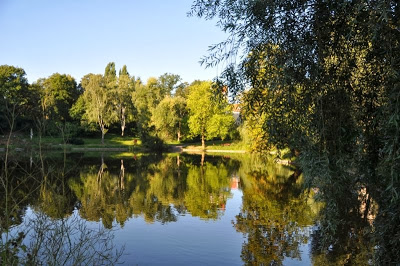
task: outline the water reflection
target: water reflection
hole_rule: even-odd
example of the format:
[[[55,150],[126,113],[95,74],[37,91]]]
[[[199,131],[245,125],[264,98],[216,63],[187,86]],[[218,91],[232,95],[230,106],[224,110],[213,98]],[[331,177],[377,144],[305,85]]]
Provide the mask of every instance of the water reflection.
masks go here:
[[[156,239],[146,239],[148,246],[140,242],[141,250],[133,250],[138,254],[158,243],[167,243],[170,248],[165,256],[177,252],[169,262],[186,262],[188,258],[206,263],[217,262],[217,256],[236,257],[240,260],[227,260],[218,263],[258,265],[282,265],[291,262],[319,265],[356,264],[364,265],[374,263],[374,253],[377,248],[373,237],[378,209],[376,204],[365,185],[355,182],[323,186],[318,189],[304,190],[302,174],[293,167],[276,164],[272,158],[265,159],[252,156],[156,155],[136,155],[114,158],[100,154],[90,157],[80,154],[55,154],[46,157],[26,158],[11,155],[6,163],[2,161],[0,194],[5,196],[0,198],[1,263],[26,263],[52,256],[55,249],[42,249],[49,246],[58,246],[58,258],[75,258],[72,264],[85,257],[79,250],[91,250],[83,244],[68,246],[71,234],[81,241],[102,249],[92,249],[91,253],[104,254],[110,264],[117,262],[119,257],[112,257],[115,248],[112,231],[107,229],[131,230],[133,221],[142,219],[152,229],[177,223],[173,239],[164,239],[158,234]],[[215,248],[213,234],[225,230],[245,238],[231,236],[231,247],[238,247],[235,254],[220,245]],[[243,193],[239,209],[226,219],[229,203],[236,191]],[[204,244],[204,255],[218,251],[222,254],[207,258],[193,257],[200,244]],[[184,239],[188,233],[193,231],[187,224],[197,224],[199,242]],[[48,242],[33,243],[43,232],[47,233]],[[214,225],[219,227],[212,233],[204,233]],[[107,239],[107,245],[89,240]],[[151,254],[156,258],[164,252],[160,249],[158,254]],[[126,263],[137,263],[134,257]],[[200,238],[201,234],[208,235],[206,240]],[[73,251],[77,256],[67,255]],[[121,239],[115,239],[116,243],[121,243]],[[221,239],[227,235],[218,235]],[[179,253],[179,249],[188,251]],[[100,226],[93,230],[93,225]]]
[[[102,221],[107,228],[111,227],[114,220],[122,226],[131,217],[143,216],[147,222],[151,223],[157,221],[164,223],[177,221],[177,216],[186,213],[206,219],[217,219],[221,213],[222,209],[230,195],[229,188],[229,177],[234,169],[220,161],[206,162],[197,161],[197,157],[186,156],[186,157],[167,156],[163,158],[150,156],[143,156],[138,160],[123,160],[117,161],[112,159],[108,164],[103,161],[99,164],[87,165],[82,167],[78,177],[69,179],[69,186],[74,192],[80,204],[79,212],[82,217],[90,221]],[[120,162],[119,166],[115,162]]]
[[[357,183],[348,182],[335,184],[335,189],[329,189],[325,187],[321,188],[318,196],[325,202],[325,206],[319,214],[319,220],[317,229],[313,232],[312,247],[313,263],[316,265],[366,265],[379,264],[374,259],[374,249],[373,230],[374,232],[373,220],[376,215],[377,205],[371,198],[364,187]]]
[[[66,159],[65,154],[63,158],[44,159],[40,156],[27,160],[18,154],[8,154],[2,162],[0,190],[1,198],[1,218],[0,265],[39,265],[43,264],[56,265],[96,265],[115,264],[122,255],[123,248],[116,249],[114,244],[112,231],[100,227],[92,228],[74,212],[76,198],[67,184],[68,179],[78,172],[73,161]]]
[[[312,199],[312,193],[303,192],[301,176],[299,172],[289,167],[273,163],[273,160],[268,160],[266,165],[258,165],[252,160],[243,163],[252,164],[245,167],[248,169],[241,175],[243,186],[243,203],[241,211],[237,216],[234,225],[237,230],[247,235],[247,242],[243,244],[242,252],[241,256],[245,264],[254,265],[281,265],[285,258],[290,258],[300,260],[302,255],[300,249],[301,245],[307,243],[310,237],[309,228],[313,223],[318,211],[319,207]]]

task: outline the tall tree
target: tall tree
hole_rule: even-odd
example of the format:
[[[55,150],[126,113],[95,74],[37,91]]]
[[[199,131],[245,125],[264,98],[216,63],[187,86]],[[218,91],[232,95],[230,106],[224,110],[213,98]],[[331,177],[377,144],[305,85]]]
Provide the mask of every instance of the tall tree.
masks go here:
[[[121,136],[124,136],[124,132],[126,127],[127,118],[129,118],[129,113],[131,113],[133,108],[131,99],[133,91],[134,84],[131,77],[129,75],[125,64],[119,72],[118,83],[115,90],[115,105],[117,114],[121,127]]]
[[[7,65],[1,65],[0,68],[0,128],[5,129],[12,130],[16,122],[14,119],[19,116],[23,115],[26,109],[30,94],[28,88],[28,82],[25,76],[26,75],[25,71],[21,68],[16,67]]]
[[[189,111],[189,126],[190,132],[194,135],[200,135],[203,149],[205,149],[205,139],[211,139],[217,137],[221,137],[223,140],[228,134],[228,132],[234,122],[233,114],[230,111],[226,102],[213,100],[212,83],[207,81],[197,82],[191,86],[187,102],[187,104]]]
[[[45,79],[40,79],[37,83],[43,87],[42,97],[42,108],[46,118],[55,121],[64,121],[70,120],[69,111],[73,103],[78,99],[79,93],[75,79],[69,75],[56,73]]]
[[[117,79],[115,64],[114,62],[109,62],[111,63],[108,63],[105,69],[104,78],[107,85],[110,83],[114,83],[109,85],[116,86],[115,85],[115,83]]]
[[[183,130],[187,121],[187,117],[188,113],[186,105],[186,100],[181,97],[172,97],[166,96],[160,103],[153,112],[152,121],[155,126],[157,131],[163,138],[171,140],[176,138],[178,142],[180,141],[182,136]]]
[[[176,86],[176,87],[175,91],[174,96],[179,96],[184,98],[187,99],[189,92],[189,84],[187,82],[183,82]]]
[[[160,88],[160,89],[164,95],[169,95],[179,86],[181,79],[181,78],[179,75],[167,73],[165,73],[159,77],[158,80],[158,85]]]
[[[151,112],[150,106],[153,106],[152,101],[152,94],[150,90],[148,85],[144,84],[140,79],[136,79],[134,87],[134,91],[132,95],[132,102],[135,107],[137,118],[138,127],[140,132],[147,131],[150,126]],[[150,83],[150,78],[148,84]]]
[[[125,64],[122,68],[122,69],[119,70],[119,76],[124,75],[128,75],[129,77],[129,71],[128,73],[127,67]]]
[[[229,34],[228,40],[213,47],[210,55],[202,60],[205,65],[214,65],[239,53],[246,54],[237,65],[229,64],[221,76],[232,91],[238,91],[250,88],[256,93],[249,93],[249,110],[266,114],[262,127],[271,143],[280,146],[289,146],[301,151],[300,163],[309,182],[328,192],[332,189],[332,184],[360,182],[366,185],[367,191],[376,189],[374,182],[379,181],[379,191],[387,191],[381,200],[380,213],[381,221],[390,221],[390,224],[381,224],[377,240],[379,264],[387,264],[399,261],[400,237],[392,238],[399,230],[400,218],[399,211],[400,185],[400,103],[398,94],[400,83],[400,32],[398,27],[400,19],[400,5],[396,0],[378,1],[329,1],[317,0],[295,1],[235,1],[195,0],[190,14],[210,19],[217,17],[219,26]],[[253,110],[251,102],[260,102]],[[328,206],[334,207],[327,198]],[[320,248],[329,248],[329,244]]]
[[[81,84],[84,89],[83,97],[85,104],[85,117],[89,122],[93,122],[98,124],[100,128],[101,134],[101,143],[104,144],[104,136],[108,130],[109,125],[116,120],[116,117],[112,103],[112,93],[107,87],[103,76],[98,74],[88,74],[82,78]]]

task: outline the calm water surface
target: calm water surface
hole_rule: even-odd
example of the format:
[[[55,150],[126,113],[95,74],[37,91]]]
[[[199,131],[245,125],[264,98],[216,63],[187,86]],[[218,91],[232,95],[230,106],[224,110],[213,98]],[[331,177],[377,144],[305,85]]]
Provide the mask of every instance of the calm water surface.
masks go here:
[[[324,203],[316,203],[313,191],[304,191],[302,175],[292,167],[276,164],[273,160],[241,155],[222,156],[196,155],[101,155],[68,154],[51,156],[45,159],[31,158],[26,160],[11,157],[9,169],[13,176],[7,198],[8,210],[2,209],[2,218],[3,234],[3,243],[6,238],[4,231],[8,228],[11,236],[23,231],[26,236],[23,243],[28,246],[40,236],[37,231],[60,227],[72,230],[81,229],[70,234],[77,244],[82,231],[106,229],[108,235],[88,235],[88,244],[108,254],[102,243],[90,243],[95,239],[106,239],[114,251],[124,249],[119,261],[129,265],[235,265],[252,264],[275,265],[309,265],[329,262],[336,263],[343,254],[330,254],[318,251],[320,224],[320,212]],[[39,256],[42,260],[59,245],[66,245],[67,241],[48,240],[47,246],[56,245]],[[362,247],[362,262],[369,263],[371,246]],[[40,224],[41,219],[51,224],[46,227]],[[67,247],[61,257],[66,255],[71,248]],[[18,207],[12,207],[12,202],[18,202]],[[18,256],[25,256],[24,252],[20,250]],[[87,246],[81,245],[80,249],[87,250]],[[50,237],[62,239],[56,234]]]

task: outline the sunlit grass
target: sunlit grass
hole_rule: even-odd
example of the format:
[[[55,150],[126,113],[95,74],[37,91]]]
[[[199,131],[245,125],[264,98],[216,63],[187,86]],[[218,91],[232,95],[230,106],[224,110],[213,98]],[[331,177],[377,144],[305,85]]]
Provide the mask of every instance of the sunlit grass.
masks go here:
[[[141,140],[137,138],[127,137],[113,137],[113,138],[108,140],[109,142],[109,143],[121,145],[126,146],[141,145]]]
[[[69,144],[66,146],[76,147],[74,146],[81,147],[105,147],[103,146],[110,147],[130,147],[141,146],[141,140],[137,138],[131,137],[127,137],[129,136],[123,137],[110,134],[105,136],[104,145],[101,144],[101,138],[93,138],[95,137],[87,138],[78,138],[83,140],[84,144],[82,145],[73,145]],[[55,145],[62,145],[64,140],[60,137],[42,137],[41,142],[42,144]],[[36,139],[37,143],[39,140],[37,137]]]
[[[206,141],[205,146],[206,144],[206,150],[246,150],[246,146],[241,142],[235,141],[226,141],[219,140],[215,141]],[[195,143],[191,143],[183,144],[181,145],[185,147],[183,148],[190,149],[201,150],[202,148],[201,142],[197,142]]]

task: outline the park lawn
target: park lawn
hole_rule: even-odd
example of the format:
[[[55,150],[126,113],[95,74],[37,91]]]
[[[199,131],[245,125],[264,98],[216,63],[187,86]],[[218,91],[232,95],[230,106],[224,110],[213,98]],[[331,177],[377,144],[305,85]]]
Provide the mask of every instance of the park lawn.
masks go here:
[[[246,150],[246,149],[245,145],[241,142],[225,141],[218,140],[220,141],[206,141],[205,146],[206,144],[206,150]],[[181,145],[186,149],[201,150],[202,150],[201,142],[197,142],[199,143],[185,143]]]
[[[60,150],[65,148],[68,150],[74,149],[97,148],[127,148],[131,151],[139,151],[144,150],[140,139],[129,136],[122,137],[116,134],[105,134],[104,145],[101,144],[101,137],[90,137],[76,138],[84,141],[83,145],[68,144],[64,145],[62,137],[55,137],[47,136],[41,138],[41,144],[43,149]],[[215,141],[206,141],[206,150],[246,150],[245,145],[241,142],[225,141],[217,140]],[[14,138],[11,145],[13,147],[24,147],[27,145],[33,147],[39,147],[39,138],[35,137],[31,141],[29,137],[30,136],[20,135]],[[202,151],[201,142],[187,143],[180,143],[176,141],[166,142],[168,147],[180,146],[186,149]],[[128,157],[131,155],[123,155]]]
[[[104,145],[101,144],[101,139],[92,137],[91,138],[85,137],[87,138],[78,138],[83,140],[85,144],[79,145],[67,144],[66,147],[71,147],[94,148],[111,148],[126,147],[141,146],[141,141],[137,138],[127,136],[123,137],[117,135],[109,134],[105,136]],[[63,146],[63,139],[60,137],[42,137],[41,143],[47,146]],[[38,142],[37,137],[35,140],[37,144]],[[136,140],[136,143],[133,141]]]

